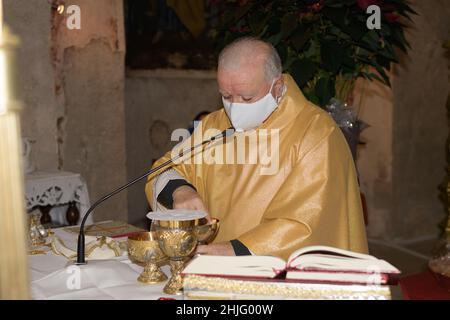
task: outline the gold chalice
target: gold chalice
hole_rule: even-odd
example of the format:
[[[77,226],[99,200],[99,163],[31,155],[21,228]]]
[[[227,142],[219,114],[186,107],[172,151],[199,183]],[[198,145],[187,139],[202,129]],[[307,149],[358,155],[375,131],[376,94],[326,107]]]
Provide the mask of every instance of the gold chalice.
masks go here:
[[[197,243],[195,228],[199,221],[198,219],[191,220],[152,220],[152,229],[156,234],[161,249],[169,258],[172,275],[163,290],[166,294],[182,294],[183,283],[182,281],[181,272],[184,268],[186,260],[187,260],[196,247]]]
[[[199,225],[195,226],[195,229],[194,229],[198,242],[199,245],[203,245],[208,244],[213,241],[217,234],[218,233],[220,224],[219,219],[213,217],[209,223],[207,219],[203,218],[199,220]]]
[[[162,252],[154,232],[140,232],[128,237],[128,253],[129,257],[132,262],[140,265],[144,265],[144,270],[139,276],[137,280],[143,283],[150,284],[155,284],[167,280],[167,276],[161,271],[158,264],[162,262],[167,258],[163,252]]]

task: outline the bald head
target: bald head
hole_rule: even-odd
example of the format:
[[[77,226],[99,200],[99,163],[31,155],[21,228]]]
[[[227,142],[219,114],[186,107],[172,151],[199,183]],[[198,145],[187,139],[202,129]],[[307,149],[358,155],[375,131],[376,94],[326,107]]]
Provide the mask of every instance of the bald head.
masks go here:
[[[243,37],[245,38],[240,38],[228,45],[221,51],[218,61],[218,69],[223,69],[231,71],[240,70],[244,70],[249,66],[261,72],[264,76],[266,81],[270,82],[281,75],[282,69],[280,58],[275,48],[271,44],[252,37]]]
[[[253,103],[264,97],[269,91],[275,99],[281,96],[283,87],[283,79],[281,76],[281,61],[275,49],[272,45],[258,39],[245,37],[238,39],[223,49],[219,56],[217,76],[219,91],[224,100],[233,103]]]

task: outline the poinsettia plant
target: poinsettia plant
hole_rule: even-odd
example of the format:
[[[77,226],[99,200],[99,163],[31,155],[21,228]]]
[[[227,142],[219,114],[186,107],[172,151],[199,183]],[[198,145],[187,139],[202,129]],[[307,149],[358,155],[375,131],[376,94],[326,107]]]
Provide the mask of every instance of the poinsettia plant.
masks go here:
[[[334,97],[346,102],[357,78],[362,77],[371,80],[376,80],[390,86],[390,82],[386,70],[390,70],[391,64],[398,62],[397,49],[407,52],[408,44],[404,35],[405,23],[415,12],[405,0],[233,0],[223,0],[224,10],[221,27],[216,36],[219,49],[240,36],[256,36],[273,44],[279,53],[283,63],[283,69],[292,75],[308,99],[323,107]],[[372,14],[365,12],[370,5],[377,5],[380,10],[381,29],[368,29],[367,21]]]

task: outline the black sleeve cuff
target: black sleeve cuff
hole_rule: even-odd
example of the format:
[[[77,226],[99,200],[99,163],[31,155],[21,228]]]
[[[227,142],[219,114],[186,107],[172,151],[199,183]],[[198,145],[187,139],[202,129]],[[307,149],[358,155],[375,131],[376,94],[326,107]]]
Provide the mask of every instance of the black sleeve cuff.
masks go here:
[[[164,206],[169,209],[173,209],[173,192],[178,188],[185,185],[189,186],[196,190],[195,187],[188,183],[186,180],[182,179],[176,179],[174,180],[170,180],[159,194],[157,197],[157,201]]]
[[[239,240],[235,239],[230,241],[233,248],[236,256],[251,255],[251,253],[249,249],[241,242]]]

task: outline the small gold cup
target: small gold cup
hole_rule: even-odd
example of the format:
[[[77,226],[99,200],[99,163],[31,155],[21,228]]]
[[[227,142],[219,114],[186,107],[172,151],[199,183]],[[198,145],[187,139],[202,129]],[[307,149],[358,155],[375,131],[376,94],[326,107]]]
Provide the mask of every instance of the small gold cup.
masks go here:
[[[41,217],[41,213],[37,211],[36,211],[29,214],[29,225],[28,234],[29,242],[31,249],[44,245],[45,245],[47,236],[47,232],[42,225],[40,221]]]
[[[219,219],[215,218],[212,218],[210,222],[206,221],[208,220],[204,218],[199,220],[199,225],[195,226],[195,229],[194,229],[198,242],[199,245],[204,245],[208,244],[213,241],[219,231],[220,223]]]
[[[199,222],[198,218],[193,220],[179,221],[172,221],[152,220],[152,230],[156,232],[157,237],[161,250],[169,257],[171,268],[171,277],[165,286],[163,290],[166,294],[178,295],[182,294],[183,283],[181,275],[181,272],[184,268],[186,261],[195,249],[197,244],[197,240],[194,228]]]
[[[154,232],[140,232],[128,237],[128,254],[131,261],[139,265],[144,265],[144,269],[137,279],[140,282],[147,284],[155,284],[167,280],[167,276],[162,272],[159,266],[160,263],[167,259],[166,255],[162,252]]]

